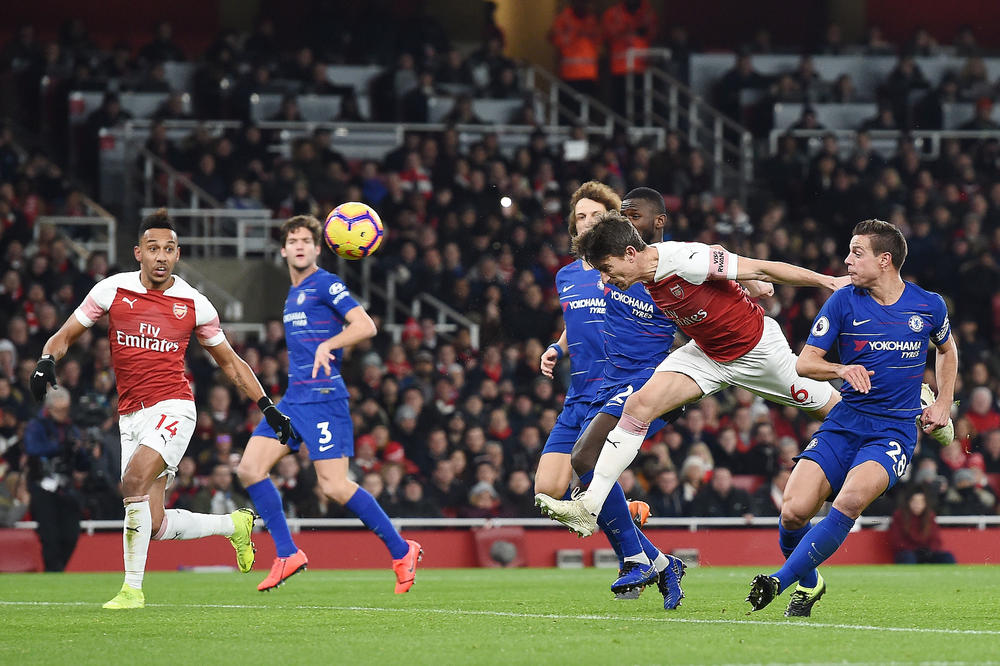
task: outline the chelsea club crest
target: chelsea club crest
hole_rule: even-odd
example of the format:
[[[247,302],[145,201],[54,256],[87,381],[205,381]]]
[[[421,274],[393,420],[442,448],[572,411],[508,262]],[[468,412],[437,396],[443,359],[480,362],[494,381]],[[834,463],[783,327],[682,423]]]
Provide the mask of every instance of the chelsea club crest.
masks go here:
[[[908,321],[908,325],[911,330],[915,332],[920,332],[924,326],[924,322],[922,318],[918,314],[910,317]]]

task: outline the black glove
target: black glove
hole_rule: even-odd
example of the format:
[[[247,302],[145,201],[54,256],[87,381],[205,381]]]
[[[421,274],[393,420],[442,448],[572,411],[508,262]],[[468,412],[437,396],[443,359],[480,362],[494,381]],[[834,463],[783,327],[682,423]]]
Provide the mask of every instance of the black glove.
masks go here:
[[[264,417],[269,425],[276,434],[281,444],[286,444],[288,440],[294,433],[290,418],[278,410],[269,397],[265,396],[256,402],[262,412]]]
[[[44,401],[48,384],[56,386],[55,360],[53,356],[49,354],[45,354],[40,358],[30,379],[30,390],[35,400],[40,403]]]

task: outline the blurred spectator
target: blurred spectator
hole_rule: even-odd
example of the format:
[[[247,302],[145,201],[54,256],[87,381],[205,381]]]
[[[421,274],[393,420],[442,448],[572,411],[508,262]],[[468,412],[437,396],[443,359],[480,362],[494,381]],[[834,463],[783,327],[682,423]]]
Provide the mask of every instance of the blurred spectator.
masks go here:
[[[4,460],[0,458],[0,528],[13,527],[14,523],[20,521],[28,509],[31,498],[26,477],[19,472],[11,470],[10,465]]]
[[[234,476],[231,465],[220,463],[213,468],[208,480],[207,485],[198,491],[191,502],[191,511],[199,513],[224,514],[231,513],[239,508],[247,508],[251,506],[249,499],[240,491],[234,488]]]
[[[940,529],[936,521],[936,514],[929,508],[924,493],[918,490],[910,494],[893,515],[888,537],[897,564],[954,564],[956,560],[952,553],[943,549]]]
[[[28,480],[31,498],[30,507],[31,515],[38,524],[37,530],[41,543],[45,571],[60,571],[64,570],[75,548],[79,535],[83,500],[76,488],[81,476],[86,476],[90,466],[89,452],[82,446],[80,432],[71,419],[71,397],[68,391],[58,387],[47,392],[43,413],[28,423],[24,436],[25,452],[28,456]]]
[[[985,515],[994,513],[996,505],[996,498],[989,489],[977,485],[977,474],[975,470],[967,468],[960,468],[953,475],[953,487],[947,491],[943,500],[942,511],[948,515]]]
[[[593,96],[597,94],[598,66],[598,58],[601,41],[601,28],[590,4],[585,0],[573,0],[557,15],[550,29],[549,38],[559,53],[559,77],[580,93]]]
[[[747,491],[733,486],[732,473],[726,467],[716,467],[708,484],[699,490],[692,503],[690,515],[714,517],[737,517],[741,516],[748,519],[753,517],[751,499]]]
[[[766,517],[771,516],[775,517],[780,516],[784,489],[790,475],[790,470],[782,468],[774,472],[769,482],[762,485],[752,494],[752,513],[756,516]]]
[[[658,471],[654,477],[653,484],[646,496],[646,500],[650,506],[651,515],[658,517],[682,517],[688,514],[687,508],[688,502],[684,501],[683,491],[680,485],[676,470],[665,468]]]

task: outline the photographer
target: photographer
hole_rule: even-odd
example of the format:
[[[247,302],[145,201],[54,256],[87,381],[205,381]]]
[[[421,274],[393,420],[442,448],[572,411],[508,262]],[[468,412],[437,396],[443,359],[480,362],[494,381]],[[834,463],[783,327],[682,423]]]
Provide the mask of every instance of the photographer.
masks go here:
[[[24,436],[25,451],[28,455],[28,477],[30,496],[30,513],[38,525],[37,531],[41,542],[45,571],[63,571],[75,548],[79,534],[81,513],[81,499],[76,488],[81,477],[85,477],[90,466],[90,454],[81,440],[80,432],[70,419],[71,396],[68,391],[60,387],[49,391],[45,399],[45,407],[41,414],[27,424]]]

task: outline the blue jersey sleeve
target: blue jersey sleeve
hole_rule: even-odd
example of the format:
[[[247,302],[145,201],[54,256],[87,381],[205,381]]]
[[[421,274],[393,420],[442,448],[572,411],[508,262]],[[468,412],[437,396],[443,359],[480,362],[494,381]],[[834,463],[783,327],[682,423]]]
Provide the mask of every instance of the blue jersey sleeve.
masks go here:
[[[329,274],[329,285],[319,295],[321,301],[333,310],[342,321],[346,319],[346,314],[351,310],[359,306],[358,302],[354,299],[344,282],[336,274]]]
[[[835,292],[824,304],[814,320],[806,344],[828,351],[837,339],[842,329],[843,319],[843,310],[844,302],[853,287],[845,287]]]
[[[934,344],[939,346],[945,343],[950,337],[950,325],[947,308],[943,298],[937,294],[933,294],[934,298],[933,305],[930,338]]]

